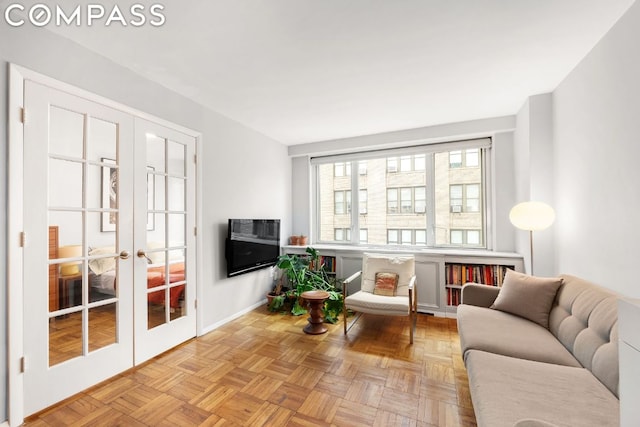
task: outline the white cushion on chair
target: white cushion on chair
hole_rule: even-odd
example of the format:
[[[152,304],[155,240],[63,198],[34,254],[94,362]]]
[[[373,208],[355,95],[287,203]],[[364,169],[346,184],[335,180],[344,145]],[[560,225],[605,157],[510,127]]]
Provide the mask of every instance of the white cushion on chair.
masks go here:
[[[347,296],[344,303],[347,308],[359,312],[374,314],[388,315],[409,316],[409,298],[406,296],[389,296],[375,295],[369,292],[359,291],[351,295]]]
[[[375,275],[379,272],[393,272],[399,274],[396,296],[404,296],[408,295],[408,287],[410,279],[415,275],[415,260],[413,255],[383,254],[370,253],[363,253],[363,270],[361,290],[366,292],[373,293],[375,286]],[[408,315],[408,307],[407,312],[403,314]]]

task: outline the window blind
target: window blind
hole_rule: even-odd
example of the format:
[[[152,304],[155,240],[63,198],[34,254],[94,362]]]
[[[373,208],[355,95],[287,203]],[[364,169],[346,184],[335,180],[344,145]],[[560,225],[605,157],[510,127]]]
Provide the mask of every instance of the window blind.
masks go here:
[[[463,150],[473,148],[489,148],[491,145],[491,138],[483,138],[446,142],[423,144],[401,147],[374,150],[370,150],[332,155],[311,157],[310,162],[313,165],[363,160],[388,157],[393,157],[420,154],[443,152],[448,151]]]

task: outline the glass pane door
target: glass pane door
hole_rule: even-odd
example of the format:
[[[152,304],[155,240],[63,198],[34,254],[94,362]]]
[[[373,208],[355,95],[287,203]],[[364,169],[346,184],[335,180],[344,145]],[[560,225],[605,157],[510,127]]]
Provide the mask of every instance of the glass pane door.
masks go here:
[[[136,197],[136,209],[147,214],[136,219],[147,223],[135,225],[135,244],[138,258],[136,266],[135,297],[136,323],[136,364],[191,338],[195,335],[195,166],[194,161],[195,139],[174,130],[139,119],[136,123],[136,193],[145,197]]]
[[[24,169],[29,172],[24,181],[24,226],[29,242],[24,251],[25,316],[25,359],[28,367],[25,372],[25,413],[32,413],[132,366],[132,262],[127,255],[132,249],[131,231],[122,233],[122,227],[132,223],[133,211],[129,203],[121,202],[132,198],[132,117],[89,101],[27,81],[25,87],[25,107],[30,113],[30,120],[25,124]]]

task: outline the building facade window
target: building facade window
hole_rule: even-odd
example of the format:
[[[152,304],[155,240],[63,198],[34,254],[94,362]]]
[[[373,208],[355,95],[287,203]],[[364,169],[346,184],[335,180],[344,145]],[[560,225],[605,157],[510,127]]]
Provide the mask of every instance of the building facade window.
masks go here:
[[[461,247],[487,247],[485,219],[488,215],[485,199],[491,176],[485,165],[492,141],[486,139],[429,145],[390,150],[362,155],[358,153],[337,155],[330,158],[312,158],[315,188],[313,217],[314,233],[319,243],[341,242],[354,244],[391,245],[408,245],[432,247],[452,246]]]
[[[480,204],[481,200],[480,191],[480,185],[476,183],[472,184],[456,184],[450,185],[449,191],[450,209],[451,213],[476,212],[474,213],[480,212]]]
[[[394,245],[411,245],[426,246],[426,230],[422,229],[387,229],[387,244]]]
[[[337,177],[350,176],[351,174],[351,164],[350,162],[344,163],[345,162],[334,163],[334,176]]]
[[[410,214],[419,213],[424,214],[426,211],[426,187],[402,187],[400,188],[391,188],[387,189],[387,213],[392,214],[402,213],[403,214]]]
[[[334,230],[334,240],[337,241],[349,241],[351,240],[351,236],[350,229],[348,228],[337,228],[335,229]]]
[[[463,230],[460,229],[456,230],[450,230],[450,244],[458,246],[479,246],[481,242],[480,235],[480,230]]]
[[[351,211],[351,190],[345,191],[337,191],[334,193],[335,207],[335,214],[340,215],[349,214]]]
[[[461,150],[456,150],[449,152],[449,168],[474,167],[480,167],[480,149],[476,148],[471,149]]]
[[[391,157],[387,158],[387,173],[405,172],[424,171],[426,166],[426,156],[421,154],[416,155],[408,155],[396,157]]]
[[[359,190],[359,198],[358,202],[359,206],[359,215],[363,215],[367,214],[367,190],[365,189],[363,190]]]

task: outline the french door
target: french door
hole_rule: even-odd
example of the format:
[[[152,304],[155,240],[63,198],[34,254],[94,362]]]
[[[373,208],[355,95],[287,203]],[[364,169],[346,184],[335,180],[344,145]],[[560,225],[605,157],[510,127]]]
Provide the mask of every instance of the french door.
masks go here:
[[[136,134],[135,159],[146,159],[145,163],[136,168],[134,193],[141,196],[135,197],[134,204],[136,212],[147,212],[142,216],[136,216],[134,223],[134,239],[136,248],[135,291],[135,363],[138,364],[194,336],[196,328],[195,305],[195,178],[195,139],[177,131],[137,118],[135,122]]]
[[[24,126],[24,229],[23,272],[24,294],[24,414],[31,414],[123,371],[195,335],[195,178],[193,158],[195,139],[137,118],[128,113],[27,80],[24,87],[24,103],[28,116]]]

